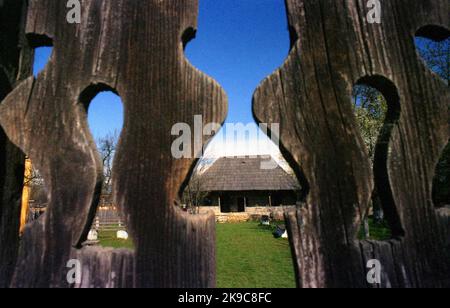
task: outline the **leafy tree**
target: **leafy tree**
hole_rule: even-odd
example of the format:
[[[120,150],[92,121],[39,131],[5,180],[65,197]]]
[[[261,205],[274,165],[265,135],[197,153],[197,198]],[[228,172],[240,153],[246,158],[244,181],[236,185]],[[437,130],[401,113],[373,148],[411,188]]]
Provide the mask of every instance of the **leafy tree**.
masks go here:
[[[379,135],[384,125],[384,123],[388,109],[388,104],[383,95],[374,88],[364,85],[357,85],[354,89],[353,96],[354,110],[360,132],[367,149],[373,168],[375,153]],[[376,189],[375,189],[372,195],[372,206],[376,223],[382,223],[384,217],[383,213]],[[370,238],[369,218],[367,215],[363,220],[363,231],[365,238]]]
[[[355,87],[353,95],[354,99],[354,111],[356,116],[360,131],[368,151],[373,164],[379,133],[383,127],[388,108],[388,105],[383,95],[374,88],[363,85],[359,85]]]

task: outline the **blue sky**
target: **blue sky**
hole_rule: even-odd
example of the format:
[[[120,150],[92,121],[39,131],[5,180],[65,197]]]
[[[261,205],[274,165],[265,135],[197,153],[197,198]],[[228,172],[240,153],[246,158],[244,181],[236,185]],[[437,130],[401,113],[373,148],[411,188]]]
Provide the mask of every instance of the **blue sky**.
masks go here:
[[[200,0],[197,38],[189,43],[186,49],[186,55],[192,64],[219,82],[225,90],[229,99],[229,113],[227,123],[236,123],[241,122],[245,124],[254,122],[251,109],[252,95],[259,83],[283,63],[288,54],[290,44],[284,0]],[[93,101],[89,109],[89,122],[91,130],[96,140],[115,131],[120,132],[123,122],[123,107],[119,97],[111,93],[100,93]],[[35,64],[35,74],[44,68],[51,53],[51,48],[41,48],[37,50]],[[416,42],[419,46],[425,43],[419,38]]]
[[[257,1],[239,0],[200,0],[200,10],[197,37],[187,46],[186,55],[192,64],[218,81],[226,91],[229,98],[229,115],[227,121],[248,123],[253,121],[251,109],[251,101],[253,93],[261,81],[283,63],[288,54],[289,48],[289,37],[284,0],[261,0]]]
[[[226,122],[242,122],[246,124],[254,121],[252,116],[251,101],[253,93],[260,82],[282,64],[288,53],[289,47],[289,37],[284,0],[260,0],[256,1],[240,0],[200,0],[197,38],[189,43],[186,49],[186,55],[192,64],[219,82],[224,88],[229,98],[229,115]],[[95,139],[120,130],[123,122],[123,107],[119,98],[111,93],[100,93],[91,104],[89,111],[89,124]],[[35,74],[44,68],[51,53],[51,48],[38,48],[35,60]]]

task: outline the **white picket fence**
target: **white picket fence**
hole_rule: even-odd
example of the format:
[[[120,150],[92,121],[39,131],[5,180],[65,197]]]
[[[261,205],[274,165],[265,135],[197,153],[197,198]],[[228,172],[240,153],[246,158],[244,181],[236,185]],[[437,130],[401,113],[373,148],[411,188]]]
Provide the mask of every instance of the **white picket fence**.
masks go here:
[[[98,209],[96,217],[93,225],[93,229],[100,231],[111,231],[126,230],[126,225],[117,208],[109,206],[107,207],[101,207]]]

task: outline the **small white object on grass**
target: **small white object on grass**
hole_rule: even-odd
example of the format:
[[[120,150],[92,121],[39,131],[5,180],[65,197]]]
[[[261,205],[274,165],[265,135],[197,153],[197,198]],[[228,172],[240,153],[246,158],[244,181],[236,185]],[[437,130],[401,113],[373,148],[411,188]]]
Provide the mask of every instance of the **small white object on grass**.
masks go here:
[[[91,230],[88,235],[88,241],[97,241],[98,239],[98,232],[95,230]]]
[[[285,231],[282,236],[282,238],[283,238],[287,239],[288,237],[288,233],[289,232]]]
[[[119,239],[128,240],[129,236],[127,232],[123,230],[119,230],[121,231],[117,231],[117,238]]]

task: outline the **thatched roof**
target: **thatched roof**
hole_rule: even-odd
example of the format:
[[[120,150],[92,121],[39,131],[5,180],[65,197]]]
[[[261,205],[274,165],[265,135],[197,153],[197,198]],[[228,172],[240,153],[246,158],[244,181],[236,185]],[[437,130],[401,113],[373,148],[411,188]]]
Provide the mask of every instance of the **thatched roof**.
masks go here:
[[[262,191],[299,190],[300,186],[295,178],[289,174],[278,165],[276,169],[267,170],[261,169],[261,161],[268,161],[269,158],[222,158],[217,161],[199,177],[201,184],[202,190],[210,192],[219,191]]]

